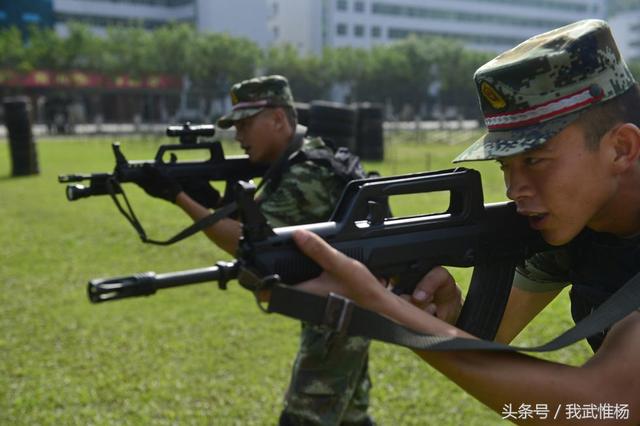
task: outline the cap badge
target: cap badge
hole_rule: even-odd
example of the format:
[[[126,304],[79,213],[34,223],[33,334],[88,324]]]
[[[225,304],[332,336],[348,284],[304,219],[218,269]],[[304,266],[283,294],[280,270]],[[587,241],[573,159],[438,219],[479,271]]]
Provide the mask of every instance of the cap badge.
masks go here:
[[[498,91],[487,82],[483,81],[481,84],[480,90],[483,96],[489,103],[493,108],[498,110],[502,109],[506,107],[506,102],[502,96],[498,92]]]

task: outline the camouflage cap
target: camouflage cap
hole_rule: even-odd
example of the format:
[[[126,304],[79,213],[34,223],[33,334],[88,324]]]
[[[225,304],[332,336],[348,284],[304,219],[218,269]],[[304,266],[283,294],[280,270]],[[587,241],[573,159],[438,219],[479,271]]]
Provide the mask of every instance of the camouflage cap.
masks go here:
[[[478,69],[474,76],[481,107],[488,132],[456,158],[453,162],[493,159],[517,154],[540,146],[576,119],[582,111],[593,105],[613,98],[625,92],[636,83],[620,54],[607,23],[601,20],[590,19],[581,21],[532,37],[514,48],[501,54]]]
[[[254,78],[237,83],[232,86],[230,93],[232,104],[232,111],[220,118],[217,122],[217,126],[225,129],[231,127],[235,121],[250,117],[258,113],[267,107],[281,106],[294,108],[294,100],[287,80],[284,76],[272,75]]]

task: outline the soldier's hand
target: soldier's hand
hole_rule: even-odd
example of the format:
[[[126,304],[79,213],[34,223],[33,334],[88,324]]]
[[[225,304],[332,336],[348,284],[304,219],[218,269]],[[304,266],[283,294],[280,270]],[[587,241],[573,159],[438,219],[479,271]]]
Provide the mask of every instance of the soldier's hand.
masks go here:
[[[293,234],[293,239],[302,252],[316,262],[324,271],[318,278],[307,281],[298,286],[302,289],[316,294],[325,295],[336,293],[342,295],[354,301],[363,307],[377,311],[379,301],[385,293],[389,293],[385,286],[384,281],[374,277],[368,269],[361,263],[337,251],[318,236],[308,231],[298,230]]]
[[[408,299],[413,304],[425,311],[451,324],[455,323],[460,313],[463,301],[461,291],[452,276],[445,268],[439,266],[434,268],[425,275],[417,285],[413,293]]]
[[[135,182],[140,187],[149,195],[156,198],[160,198],[170,202],[175,203],[177,195],[182,191],[182,187],[177,181],[161,170],[154,167],[149,164],[144,164],[143,169],[143,176],[139,180]]]

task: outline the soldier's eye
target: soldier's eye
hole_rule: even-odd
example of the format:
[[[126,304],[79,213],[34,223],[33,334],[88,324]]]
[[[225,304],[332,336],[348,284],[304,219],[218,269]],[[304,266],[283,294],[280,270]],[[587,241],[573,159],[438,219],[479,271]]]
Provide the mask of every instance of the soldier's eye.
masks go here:
[[[527,157],[526,159],[525,157],[525,164],[528,165],[534,165],[539,164],[542,160],[542,158],[531,157]]]

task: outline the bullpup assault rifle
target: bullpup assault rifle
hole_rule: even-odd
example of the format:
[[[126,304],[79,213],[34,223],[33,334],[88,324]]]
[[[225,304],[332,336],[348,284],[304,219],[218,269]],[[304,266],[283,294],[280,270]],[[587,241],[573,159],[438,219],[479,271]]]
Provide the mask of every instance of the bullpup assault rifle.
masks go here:
[[[244,227],[235,262],[221,262],[206,268],[161,274],[150,272],[129,276],[91,280],[88,285],[88,297],[95,303],[135,296],[150,295],[161,289],[209,281],[218,281],[220,288],[225,289],[228,280],[237,279],[242,286],[251,290],[282,288],[319,276],[321,268],[300,252],[292,240],[293,231],[302,228],[315,232],[336,249],[365,264],[376,276],[394,278],[396,292],[411,293],[422,276],[434,266],[474,267],[472,280],[458,325],[479,337],[492,338],[500,321],[510,289],[516,264],[537,251],[547,248],[538,233],[531,230],[525,218],[517,214],[513,202],[484,204],[480,175],[474,170],[461,168],[442,171],[353,181],[347,186],[330,220],[326,222],[272,229],[254,202],[255,186],[242,182],[237,184],[236,197]],[[406,217],[390,217],[385,201],[391,196],[445,191],[450,197],[446,211]]]
[[[112,173],[72,174],[58,176],[58,182],[67,183],[66,194],[68,200],[73,201],[83,198],[100,195],[109,195],[122,192],[121,183],[138,182],[143,176],[145,166],[159,169],[182,184],[191,181],[226,181],[227,185],[223,200],[233,199],[232,188],[237,181],[264,176],[267,166],[250,163],[247,155],[225,156],[220,142],[198,142],[198,137],[214,137],[216,128],[212,125],[192,125],[188,123],[179,126],[167,126],[166,136],[179,138],[181,144],[165,144],[160,146],[153,160],[135,161],[128,161],[122,152],[119,143],[114,143],[112,147],[115,158],[115,167]],[[178,155],[194,151],[206,152],[210,158],[200,161],[179,161]],[[88,186],[81,183],[88,181]]]

